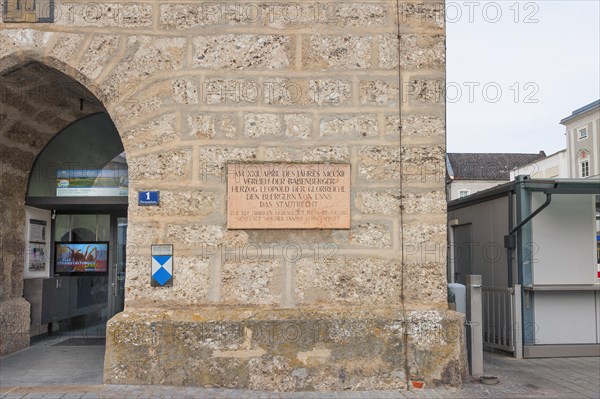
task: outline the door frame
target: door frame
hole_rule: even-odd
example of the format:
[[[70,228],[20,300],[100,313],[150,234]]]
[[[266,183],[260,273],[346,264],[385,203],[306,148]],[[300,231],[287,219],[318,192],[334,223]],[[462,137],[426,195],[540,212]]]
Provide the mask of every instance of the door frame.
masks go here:
[[[117,257],[118,227],[117,222],[119,218],[128,218],[128,213],[126,207],[107,209],[81,209],[76,206],[70,209],[65,207],[59,210],[53,210],[51,227],[50,266],[50,277],[53,277],[54,263],[54,259],[55,215],[62,214],[73,215],[77,214],[110,215],[109,240],[108,279],[107,320],[111,318],[117,313],[116,309],[117,303],[117,294],[118,274],[116,273],[117,265]]]
[[[469,226],[469,233],[470,245],[468,246],[469,258],[470,256],[469,272],[464,275],[465,280],[464,284],[466,285],[466,276],[472,272],[473,262],[473,234],[472,223],[464,223],[453,225],[451,226],[452,232],[453,258],[452,256],[450,275],[451,273],[451,281],[457,284],[457,262],[458,260],[456,250],[458,248],[462,251],[466,250],[458,245],[456,237],[456,228],[464,227]]]

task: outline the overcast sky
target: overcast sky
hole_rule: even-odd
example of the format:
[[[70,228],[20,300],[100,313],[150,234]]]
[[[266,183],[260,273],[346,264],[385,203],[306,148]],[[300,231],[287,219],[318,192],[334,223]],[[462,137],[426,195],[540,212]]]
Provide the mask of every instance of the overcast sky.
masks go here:
[[[580,1],[563,0],[529,1],[503,1],[489,2],[447,0],[446,4],[447,52],[447,152],[537,152],[544,149],[548,155],[566,147],[564,129],[558,122],[576,109],[600,98],[600,8],[598,0]]]

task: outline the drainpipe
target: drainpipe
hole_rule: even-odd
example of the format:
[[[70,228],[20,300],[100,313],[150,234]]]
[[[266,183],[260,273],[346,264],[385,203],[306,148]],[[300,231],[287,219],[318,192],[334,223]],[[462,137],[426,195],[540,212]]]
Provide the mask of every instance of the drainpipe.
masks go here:
[[[523,241],[521,229],[538,214],[551,203],[551,194],[549,189],[543,191],[546,195],[546,201],[534,211],[529,214],[530,206],[529,196],[526,193],[525,183],[529,178],[529,176],[517,176],[515,180],[516,184],[517,220],[520,220],[524,214],[528,214],[517,226],[510,228],[512,221],[512,215],[509,224],[510,231],[504,238],[506,248],[512,253],[515,248],[519,247],[517,263],[518,279],[518,284],[522,286],[524,279],[524,264],[527,260],[523,250]],[[533,315],[523,307],[521,314],[521,337],[523,337],[523,346],[524,344],[526,326],[530,325],[533,321]],[[525,291],[522,289],[520,303],[525,305]],[[509,195],[510,200],[509,211],[513,210],[512,203],[512,194]],[[517,358],[521,355],[517,353]],[[531,276],[529,270],[528,276]],[[525,239],[530,239],[529,236]]]
[[[546,196],[545,202],[514,227],[510,229],[508,233],[504,238],[504,243],[509,252],[509,255],[512,254],[512,250],[517,247],[517,238],[516,234],[521,230],[521,228],[531,220],[551,203],[552,195],[547,189],[543,191]],[[520,185],[517,195],[517,201],[523,201],[522,194],[524,181],[527,180],[528,176],[518,176],[516,180]],[[512,214],[513,210],[512,201],[512,193],[509,193],[509,229],[512,224]],[[522,261],[519,261],[518,270],[518,284],[523,284],[523,272],[522,268],[523,264]],[[510,286],[512,275],[512,265],[509,265],[508,276],[509,274],[509,284]],[[521,258],[522,247],[519,256]],[[522,208],[519,203],[518,209]],[[520,211],[517,216],[521,216]],[[510,259],[508,261],[510,264]]]
[[[545,208],[551,203],[551,193],[547,191],[543,191],[546,195],[546,201],[538,208],[522,221],[515,227],[510,231],[508,235],[510,236],[514,234],[520,230],[524,225],[532,219]]]
[[[513,267],[512,256],[513,252],[512,249],[513,247],[505,244],[507,260],[507,284],[508,288],[513,287]],[[513,218],[514,220],[513,211],[514,213],[513,204],[513,192],[509,190],[508,195],[508,225],[509,231],[513,229]]]

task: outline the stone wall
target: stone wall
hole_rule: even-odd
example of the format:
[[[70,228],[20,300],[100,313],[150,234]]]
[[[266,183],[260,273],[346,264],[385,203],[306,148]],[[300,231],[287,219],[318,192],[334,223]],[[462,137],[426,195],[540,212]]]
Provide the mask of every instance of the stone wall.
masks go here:
[[[360,2],[201,2],[57,2],[54,23],[4,23],[0,35],[0,70],[6,71],[31,60],[41,61],[86,86],[107,109],[119,131],[128,157],[130,190],[126,295],[126,311],[109,322],[104,380],[110,383],[200,384],[286,390],[303,389],[388,388],[404,386],[410,378],[457,385],[463,371],[461,318],[447,310],[445,260],[446,232],[444,182],[445,126],[444,118],[445,40],[443,2],[365,0]],[[225,166],[236,161],[348,162],[352,164],[351,230],[226,230]],[[149,280],[150,244],[171,242],[175,247],[173,288],[152,288]],[[308,342],[288,339],[281,345],[256,338],[261,327],[288,325],[289,319],[313,329],[324,324],[327,338]],[[149,189],[161,191],[161,207],[137,207],[136,192]],[[21,137],[9,140],[3,132],[3,143],[16,148]],[[17,287],[7,298],[18,298],[21,288]],[[19,268],[3,265],[4,274]],[[13,118],[12,112],[3,112],[3,118]]]

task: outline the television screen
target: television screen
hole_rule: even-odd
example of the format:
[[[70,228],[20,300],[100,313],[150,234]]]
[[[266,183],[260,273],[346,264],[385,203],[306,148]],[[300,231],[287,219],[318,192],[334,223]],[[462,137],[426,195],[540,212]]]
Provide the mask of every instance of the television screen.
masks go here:
[[[55,247],[55,275],[79,273],[83,274],[94,273],[107,273],[108,269],[108,242],[81,242],[77,243],[67,242],[56,242]]]

